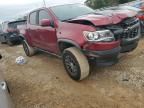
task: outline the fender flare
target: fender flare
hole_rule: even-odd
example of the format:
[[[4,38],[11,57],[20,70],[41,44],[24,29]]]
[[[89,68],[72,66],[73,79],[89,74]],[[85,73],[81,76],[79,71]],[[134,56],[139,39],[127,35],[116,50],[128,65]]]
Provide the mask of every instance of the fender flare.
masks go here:
[[[73,40],[65,39],[58,39],[58,44],[61,42],[69,43],[80,49],[81,49],[80,45],[74,41]]]
[[[24,35],[20,34],[19,36],[23,39],[21,40],[26,40]]]
[[[22,38],[22,42],[24,39],[31,47],[32,45],[28,39],[22,34],[18,35]]]

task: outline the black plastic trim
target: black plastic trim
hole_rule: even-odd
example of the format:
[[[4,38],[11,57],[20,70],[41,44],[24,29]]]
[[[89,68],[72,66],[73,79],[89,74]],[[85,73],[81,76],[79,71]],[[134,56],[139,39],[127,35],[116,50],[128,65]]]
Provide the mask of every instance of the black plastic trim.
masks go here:
[[[69,43],[75,46],[80,49],[81,48],[78,43],[74,42],[73,40],[65,39],[58,39],[58,44],[60,42],[64,42]]]

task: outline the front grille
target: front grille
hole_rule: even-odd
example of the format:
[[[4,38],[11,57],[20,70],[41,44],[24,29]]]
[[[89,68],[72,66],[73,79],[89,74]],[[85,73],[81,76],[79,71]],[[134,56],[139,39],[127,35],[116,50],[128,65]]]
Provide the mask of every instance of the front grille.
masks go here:
[[[121,37],[123,39],[135,38],[136,36],[138,36],[138,33],[139,33],[139,26],[135,26],[137,24],[139,23],[139,20],[136,17],[128,18],[123,21],[122,21],[122,23],[120,24],[124,30],[123,33],[121,34],[123,36]],[[135,26],[135,27],[134,26]],[[134,28],[133,27],[134,27]]]
[[[110,25],[106,27],[106,28],[110,30],[114,33],[115,37],[116,40],[123,39],[127,39],[134,38],[138,36],[139,30],[140,29],[138,25],[136,25],[140,22],[139,21],[137,18],[133,17],[134,18],[128,18],[124,20],[120,23],[117,25]]]
[[[130,30],[124,31],[122,34],[121,38],[127,38],[125,39],[131,38],[135,38],[138,34],[139,28],[137,27],[135,28],[134,28]]]
[[[123,21],[120,25],[124,28],[130,27],[133,26],[139,22],[139,20],[137,18],[133,17],[132,18],[128,18]]]
[[[114,33],[116,40],[123,39],[128,39],[137,37],[139,32],[139,27],[137,27],[130,30],[126,30],[125,32],[125,30],[122,32],[114,32]]]

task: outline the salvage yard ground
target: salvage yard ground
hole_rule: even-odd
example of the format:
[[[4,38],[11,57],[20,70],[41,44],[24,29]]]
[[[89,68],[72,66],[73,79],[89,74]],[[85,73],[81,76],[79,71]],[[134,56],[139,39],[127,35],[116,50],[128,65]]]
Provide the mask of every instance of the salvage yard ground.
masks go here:
[[[44,53],[40,53],[30,58],[25,56],[22,46],[18,46],[10,47],[6,45],[0,45],[0,53],[4,56],[2,61],[0,61],[0,67],[3,71],[10,88],[13,100],[17,108],[144,108],[144,91],[143,93],[144,87],[144,39],[142,39],[137,49],[133,52],[122,56],[118,64],[110,67],[101,68],[92,66],[92,71],[89,77],[82,81],[78,82],[72,81],[66,73],[61,60],[53,56]],[[19,65],[15,64],[15,59],[19,56],[24,56],[27,60],[27,64],[23,65]]]

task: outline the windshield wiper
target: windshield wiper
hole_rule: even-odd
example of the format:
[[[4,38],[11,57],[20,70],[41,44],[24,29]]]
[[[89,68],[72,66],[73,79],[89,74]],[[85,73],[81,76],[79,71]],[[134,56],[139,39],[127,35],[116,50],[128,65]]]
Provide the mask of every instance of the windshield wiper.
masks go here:
[[[75,18],[70,18],[68,19],[62,20],[62,22],[69,21]]]

